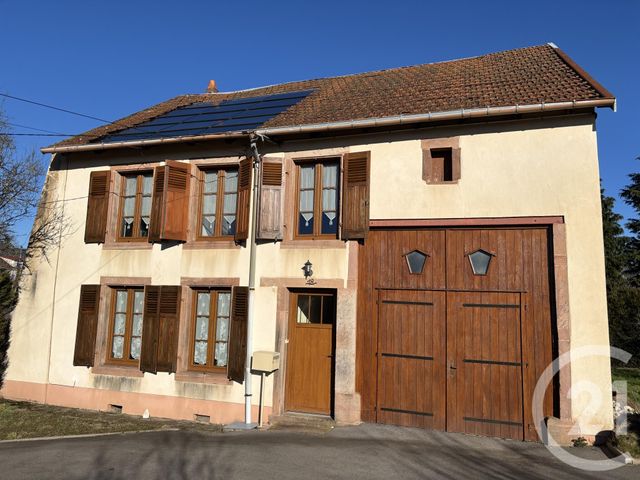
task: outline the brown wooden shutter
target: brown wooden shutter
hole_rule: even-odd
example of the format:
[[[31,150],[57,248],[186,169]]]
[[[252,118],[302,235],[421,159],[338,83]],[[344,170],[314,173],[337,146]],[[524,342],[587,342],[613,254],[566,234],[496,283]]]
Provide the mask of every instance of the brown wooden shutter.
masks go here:
[[[167,372],[172,373],[176,372],[178,337],[181,297],[181,286],[146,286],[145,291],[142,341],[140,363],[140,370],[148,373]]]
[[[346,240],[353,239],[363,239],[367,237],[369,226],[370,162],[370,152],[347,153],[344,158],[344,167],[342,207],[342,223],[341,238]]]
[[[140,370],[144,372],[157,373],[158,326],[159,320],[160,286],[145,286],[144,291],[144,305],[143,324],[142,339],[140,361]]]
[[[94,363],[96,336],[98,320],[100,293],[100,285],[81,285],[79,307],[73,366],[84,366],[91,367]]]
[[[85,231],[85,243],[104,243],[106,232],[109,199],[110,179],[110,171],[98,171],[91,172],[87,207],[87,211]]]
[[[177,361],[178,335],[180,317],[181,295],[181,286],[161,286],[161,292],[159,306],[158,339],[157,362],[157,371],[175,373]]]
[[[281,159],[268,159],[264,158],[262,162],[261,166],[257,238],[263,240],[273,240],[282,239],[283,235],[282,218],[282,212],[283,204],[282,200],[283,192],[283,180],[282,175],[283,165]]]
[[[164,208],[165,175],[165,168],[161,166],[154,168],[153,190],[152,197],[152,205],[150,217],[150,223],[148,237],[148,242],[159,242],[161,239],[163,214]]]
[[[242,384],[244,379],[244,373],[247,351],[247,333],[248,311],[249,291],[249,287],[232,287],[232,309],[230,323],[228,375],[229,379]]]
[[[245,158],[239,162],[239,173],[238,190],[236,226],[235,242],[247,240],[248,236],[250,220],[251,187],[252,179],[253,162],[251,158]]]
[[[187,241],[188,210],[189,204],[190,165],[185,163],[173,161],[167,161],[165,166],[156,167],[155,170],[149,236],[149,242],[170,241]]]

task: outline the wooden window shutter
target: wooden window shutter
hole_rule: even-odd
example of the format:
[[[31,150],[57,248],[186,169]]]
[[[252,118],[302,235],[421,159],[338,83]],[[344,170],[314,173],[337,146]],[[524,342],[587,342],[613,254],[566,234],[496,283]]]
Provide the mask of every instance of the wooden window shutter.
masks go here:
[[[87,206],[87,210],[84,243],[104,243],[106,232],[109,199],[110,179],[110,171],[98,171],[91,172]]]
[[[73,365],[91,367],[94,363],[96,336],[98,320],[100,293],[100,285],[82,285],[80,292],[79,310],[78,317]]]
[[[356,239],[366,239],[369,228],[369,206],[370,184],[370,152],[347,153],[344,158],[344,167],[342,213],[342,223],[341,238],[345,240]]]
[[[157,357],[158,335],[159,313],[160,291],[161,286],[145,286],[144,291],[144,306],[143,323],[142,340],[140,360],[140,370],[144,372],[157,373]]]
[[[243,384],[245,364],[247,352],[247,343],[246,343],[248,315],[249,287],[232,287],[232,298],[229,340],[229,349],[228,378],[241,384]]]
[[[235,238],[236,242],[247,240],[249,231],[250,217],[251,191],[253,163],[252,158],[245,158],[239,162],[239,173],[237,207],[237,220]]]
[[[273,240],[282,239],[283,235],[282,217],[283,199],[283,177],[282,179],[283,165],[281,159],[263,159],[261,166],[258,219],[257,238],[261,240]]]
[[[178,334],[180,318],[181,294],[181,286],[161,286],[161,292],[159,306],[157,371],[175,373],[177,361],[178,339]]]
[[[151,373],[164,372],[174,373],[176,371],[177,359],[178,335],[181,299],[181,286],[146,286],[145,291],[142,342],[140,362],[140,370]]]
[[[163,212],[165,181],[165,168],[160,166],[161,167],[155,167],[154,172],[152,200],[152,205],[150,217],[150,223],[148,235],[148,241],[153,243],[161,240]]]
[[[188,210],[189,206],[190,165],[185,163],[167,160],[166,165],[155,168],[149,236],[149,242],[172,241],[187,241]]]

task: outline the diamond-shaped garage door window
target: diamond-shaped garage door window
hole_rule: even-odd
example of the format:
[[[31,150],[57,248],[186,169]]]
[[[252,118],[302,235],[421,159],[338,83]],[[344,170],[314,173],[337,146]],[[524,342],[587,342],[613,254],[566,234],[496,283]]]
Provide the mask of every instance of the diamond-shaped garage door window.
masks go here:
[[[418,250],[413,250],[405,255],[410,274],[421,274],[427,259],[428,255]]]
[[[485,275],[487,274],[491,259],[493,255],[483,250],[480,249],[468,255],[473,272],[476,275]]]

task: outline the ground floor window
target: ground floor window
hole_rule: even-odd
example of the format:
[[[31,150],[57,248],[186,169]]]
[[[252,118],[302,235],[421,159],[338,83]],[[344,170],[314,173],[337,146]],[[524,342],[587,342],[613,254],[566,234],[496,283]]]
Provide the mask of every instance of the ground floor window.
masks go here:
[[[227,289],[200,288],[193,291],[193,303],[192,328],[190,356],[190,368],[196,370],[217,371],[226,369],[228,360],[229,325],[231,296],[231,291]]]
[[[140,358],[142,335],[144,292],[143,288],[114,288],[113,293],[109,333],[109,347],[108,360],[113,363],[117,363],[137,365]]]

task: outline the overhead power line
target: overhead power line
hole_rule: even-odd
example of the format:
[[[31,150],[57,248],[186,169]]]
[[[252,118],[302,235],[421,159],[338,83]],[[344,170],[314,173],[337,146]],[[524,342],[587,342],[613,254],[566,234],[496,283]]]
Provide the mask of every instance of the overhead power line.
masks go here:
[[[80,113],[65,109],[42,103],[10,95],[4,93],[0,93],[0,96],[23,102],[32,104],[51,109],[91,119],[110,124],[114,123],[114,122],[97,117]]]
[[[25,128],[31,130],[57,135],[64,136],[66,135],[61,133],[52,131],[29,126],[25,125],[18,124],[10,122],[3,122],[9,125],[15,127],[21,128]]]
[[[0,135],[13,136],[36,136],[43,137],[41,136],[52,137],[58,137],[62,136],[69,137],[76,136],[73,134],[51,134],[39,133],[41,134],[35,133],[20,133],[4,132],[0,132]]]

